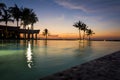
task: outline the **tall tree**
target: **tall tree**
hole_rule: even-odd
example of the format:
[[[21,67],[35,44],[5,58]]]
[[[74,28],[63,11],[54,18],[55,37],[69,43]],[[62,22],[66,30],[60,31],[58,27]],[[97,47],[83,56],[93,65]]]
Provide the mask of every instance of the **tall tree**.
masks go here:
[[[23,28],[26,29],[26,26],[30,24],[30,17],[33,10],[28,8],[22,8],[21,10],[22,12],[21,21],[23,25]],[[26,38],[26,32],[24,35],[24,38]]]
[[[30,22],[32,31],[33,29],[34,31],[34,25],[38,20],[38,19],[35,13],[33,11],[30,15],[30,20],[29,18]],[[32,34],[32,39],[33,37],[33,32]]]
[[[85,38],[85,32],[86,32],[88,27],[87,26],[86,24],[82,23],[82,27],[81,30],[83,30],[83,41]]]
[[[33,28],[35,23],[39,20],[38,19],[35,13],[33,12],[31,12],[30,16],[30,20],[29,18],[30,22],[32,31],[34,28]]]
[[[43,35],[46,37],[46,41],[47,39],[48,33],[48,29],[44,29]]]
[[[84,24],[80,21],[78,22],[76,22],[73,26],[77,28],[78,28],[79,32],[79,38],[81,41],[81,32],[82,24]]]
[[[5,22],[5,23],[7,27],[8,22],[13,22],[13,19],[11,19],[11,14],[10,16],[9,10],[5,9],[3,9],[4,14],[2,14],[0,21],[1,22]]]
[[[12,15],[12,16],[14,19],[15,21],[16,19],[17,24],[17,28],[19,25],[19,21],[21,17],[21,11],[19,7],[15,4],[14,7],[9,7],[9,10]]]
[[[2,14],[2,10],[7,7],[6,6],[4,3],[0,3],[0,17]]]
[[[23,28],[26,29],[26,26],[30,24],[30,18],[31,12],[34,10],[27,8],[23,8],[21,9],[22,13],[21,19],[23,26]]]
[[[5,28],[4,33],[6,39],[8,36],[7,26],[8,22],[13,22],[13,19],[12,21],[11,16],[8,10],[3,8],[3,12],[4,12],[1,17],[0,20],[0,22],[5,22],[6,27]]]
[[[19,27],[19,22],[21,18],[21,10],[15,3],[14,7],[9,7],[9,11],[14,19],[17,23],[17,27]],[[20,36],[19,31],[17,34],[17,37],[19,40]]]
[[[92,34],[96,34],[90,29],[86,29],[88,30],[86,31],[88,38],[89,36],[89,42],[91,39]]]

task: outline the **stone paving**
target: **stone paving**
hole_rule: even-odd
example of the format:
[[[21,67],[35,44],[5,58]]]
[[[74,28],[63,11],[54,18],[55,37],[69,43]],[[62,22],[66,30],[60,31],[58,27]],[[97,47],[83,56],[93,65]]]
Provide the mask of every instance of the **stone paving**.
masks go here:
[[[64,71],[53,74],[49,76],[47,76],[39,80],[120,80],[120,51],[118,51],[116,52],[111,54],[103,57],[101,58],[96,59],[80,65],[73,67]]]

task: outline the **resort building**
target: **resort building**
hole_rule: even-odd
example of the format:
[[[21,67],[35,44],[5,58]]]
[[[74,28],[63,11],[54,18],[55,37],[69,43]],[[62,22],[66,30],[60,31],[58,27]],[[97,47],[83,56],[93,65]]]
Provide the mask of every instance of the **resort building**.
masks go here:
[[[7,27],[3,25],[0,25],[0,39],[6,39],[4,38],[11,39],[37,39],[37,35],[39,34],[40,30],[33,30],[28,27],[28,29],[20,29],[20,27],[12,26],[7,26]]]

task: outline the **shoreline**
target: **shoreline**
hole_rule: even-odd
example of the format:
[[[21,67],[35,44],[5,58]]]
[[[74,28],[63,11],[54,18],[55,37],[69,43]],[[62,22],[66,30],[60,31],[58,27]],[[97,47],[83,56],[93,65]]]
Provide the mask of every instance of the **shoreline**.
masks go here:
[[[54,74],[44,77],[38,80],[120,80],[120,75],[119,77],[120,71],[120,51],[117,51],[115,52],[100,58],[84,63],[68,69]]]
[[[57,41],[61,40],[59,41],[65,41],[63,40],[70,41],[80,41],[77,39],[47,39],[47,41],[56,40]],[[12,40],[18,41],[23,40],[28,41],[28,39],[0,39],[0,41],[14,41]],[[113,42],[111,41],[120,42],[120,40],[104,40],[107,42],[108,41],[110,41]],[[38,40],[46,40],[44,39],[29,39],[29,41]],[[91,40],[92,41],[105,41],[103,40]],[[89,41],[89,40],[85,40],[85,41]],[[81,41],[83,41],[82,39]]]

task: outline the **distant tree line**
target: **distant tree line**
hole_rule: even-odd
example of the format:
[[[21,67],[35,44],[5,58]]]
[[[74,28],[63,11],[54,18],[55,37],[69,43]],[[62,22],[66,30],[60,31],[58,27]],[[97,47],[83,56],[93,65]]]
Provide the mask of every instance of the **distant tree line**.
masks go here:
[[[88,26],[84,23],[81,21],[79,21],[75,23],[74,24],[73,26],[77,28],[78,28],[79,32],[79,40],[83,40],[81,39],[85,40],[85,39],[86,34],[89,39],[90,40],[92,38],[89,38],[93,35],[91,34],[96,34],[92,31],[94,30],[88,29]],[[83,31],[83,36],[81,35],[81,31]],[[82,39],[82,37],[83,37],[83,38]]]

